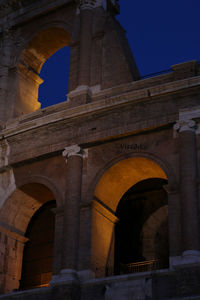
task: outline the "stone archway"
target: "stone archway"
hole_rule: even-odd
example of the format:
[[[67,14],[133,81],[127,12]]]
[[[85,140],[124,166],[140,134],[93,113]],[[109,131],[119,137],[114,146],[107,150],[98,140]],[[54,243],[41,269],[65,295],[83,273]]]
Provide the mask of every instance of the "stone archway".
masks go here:
[[[38,101],[38,90],[39,86],[43,81],[39,76],[42,66],[46,60],[58,50],[63,47],[68,46],[70,41],[70,37],[66,30],[62,28],[56,27],[45,29],[40,32],[31,39],[22,52],[19,58],[17,69],[18,70],[17,77],[16,98],[16,102],[14,115],[16,116],[32,112],[40,108],[40,104]]]
[[[101,277],[105,275],[105,270],[108,268],[113,269],[114,265],[114,257],[113,255],[114,251],[113,247],[114,239],[114,233],[115,223],[117,222],[117,218],[115,214],[118,204],[123,195],[134,185],[141,181],[152,178],[159,178],[167,180],[167,175],[158,163],[151,159],[139,156],[122,160],[115,164],[106,171],[100,179],[96,187],[94,194],[92,226],[92,269],[96,274],[97,277]]]
[[[29,223],[32,217],[39,208],[46,203],[51,200],[55,200],[55,197],[51,190],[42,184],[36,183],[27,183],[14,191],[10,197],[6,200],[0,211],[0,230],[1,234],[0,247],[1,250],[0,263],[3,269],[1,276],[1,282],[0,293],[6,293],[19,288],[19,283],[21,278],[21,274],[23,254],[24,245],[27,241],[25,234]]]
[[[3,8],[2,15],[10,20],[2,31],[3,40],[2,45],[3,54],[0,60],[3,91],[1,92],[3,105],[0,114],[0,119],[3,123],[11,119],[39,109],[39,105],[37,102],[38,87],[42,81],[38,75],[41,65],[49,56],[59,49],[70,44],[70,65],[68,91],[68,97],[71,102],[70,106],[78,106],[92,101],[93,93],[139,79],[140,75],[133,57],[125,35],[119,24],[114,17],[118,12],[118,5],[117,1],[108,1],[110,5],[105,5],[105,1],[76,1],[72,0],[64,1],[52,1],[44,0],[42,6],[39,0],[34,1],[25,1],[21,2],[14,7],[10,3]]]

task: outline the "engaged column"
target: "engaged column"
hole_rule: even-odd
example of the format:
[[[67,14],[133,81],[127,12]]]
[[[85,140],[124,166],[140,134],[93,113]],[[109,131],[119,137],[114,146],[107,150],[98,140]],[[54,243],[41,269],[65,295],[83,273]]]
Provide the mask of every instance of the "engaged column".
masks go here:
[[[200,246],[199,239],[199,232],[198,209],[198,188],[197,184],[198,176],[198,167],[196,137],[195,131],[196,127],[196,124],[194,120],[183,120],[174,125],[174,129],[178,132],[179,146],[179,154],[180,184],[181,206],[182,232],[182,256],[186,258],[194,260],[195,258],[200,257],[199,246]]]
[[[82,183],[82,174],[83,156],[81,148],[77,145],[76,145],[65,148],[63,154],[66,158],[67,165],[66,182],[66,189],[64,209],[64,215],[63,238],[62,265],[61,273],[66,275],[65,277],[70,279],[76,279],[77,275],[76,271],[77,269],[78,256],[79,238],[80,216],[81,185]]]

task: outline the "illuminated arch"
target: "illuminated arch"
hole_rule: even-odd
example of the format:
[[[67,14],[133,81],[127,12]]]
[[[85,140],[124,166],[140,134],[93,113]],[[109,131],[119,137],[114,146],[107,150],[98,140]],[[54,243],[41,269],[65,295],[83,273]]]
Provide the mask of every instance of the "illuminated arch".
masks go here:
[[[28,181],[22,185],[15,190],[8,198],[0,210],[0,231],[5,244],[1,248],[1,254],[0,258],[2,264],[6,260],[5,272],[2,276],[4,276],[4,281],[5,283],[2,291],[3,293],[10,292],[14,289],[18,289],[21,276],[21,270],[24,244],[25,244],[27,240],[25,236],[26,231],[29,223],[32,217],[39,208],[46,203],[52,200],[55,200],[56,198],[52,191],[45,185],[41,183],[28,182]],[[9,255],[13,252],[12,256]],[[8,272],[6,270],[10,271]]]
[[[105,272],[110,268],[111,272],[108,270],[111,274],[114,267],[114,253],[113,242],[114,230],[117,219],[115,215],[116,209],[119,202],[123,195],[133,186],[139,182],[147,179],[154,178],[169,179],[163,167],[161,167],[162,163],[160,164],[154,160],[146,156],[141,156],[138,155],[126,158],[121,160],[110,166],[101,177],[96,185],[94,193],[92,224],[91,262],[92,268],[98,278],[99,277],[105,276]]]
[[[166,174],[159,164],[151,159],[144,157],[139,156],[125,159],[120,161],[114,165],[102,176],[97,185],[94,193],[95,197],[103,203],[113,211],[115,211],[119,201],[125,192],[131,187],[140,181],[151,178],[155,178],[155,177],[159,178],[168,179]]]
[[[17,232],[24,234],[30,220],[33,215],[43,204],[47,202],[55,199],[55,197],[51,190],[42,184],[38,183],[28,183],[19,188],[17,188],[9,198],[5,202],[0,211],[0,216],[1,224],[5,224]]]
[[[30,175],[32,176],[27,176],[23,177],[23,176],[16,177],[16,184],[19,189],[22,189],[23,187],[24,186],[32,184],[37,184],[42,185],[51,191],[51,192],[54,196],[54,198],[56,201],[58,207],[63,205],[63,200],[64,202],[63,196],[61,191],[55,183],[55,182],[46,176],[38,175]]]
[[[36,73],[39,73],[41,69],[43,63],[52,55],[58,50],[63,47],[69,45],[70,41],[70,37],[67,31],[64,29],[60,27],[52,27],[44,29],[32,37],[32,38],[27,44],[21,54],[19,58],[19,63],[24,64],[25,67],[28,66],[33,69]]]

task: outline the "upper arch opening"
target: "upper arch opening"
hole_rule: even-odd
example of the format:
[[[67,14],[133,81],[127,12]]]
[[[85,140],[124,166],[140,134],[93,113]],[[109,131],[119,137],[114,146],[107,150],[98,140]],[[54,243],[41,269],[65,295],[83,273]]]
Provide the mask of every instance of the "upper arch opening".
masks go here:
[[[38,101],[38,89],[40,85],[43,81],[39,75],[42,67],[46,60],[52,56],[56,52],[63,47],[68,46],[70,41],[70,37],[66,30],[62,28],[54,27],[47,29],[43,30],[32,38],[22,52],[20,56],[17,68],[18,70],[17,85],[17,89],[15,105],[14,112],[14,117],[20,116],[20,115],[32,112],[40,108],[41,105]]]
[[[64,29],[60,28],[49,28],[51,29],[46,29],[42,31],[38,34],[29,42],[27,46],[22,53],[21,57],[20,58],[20,63],[26,66],[31,69],[38,74],[39,74],[42,66],[45,61],[57,51],[62,48],[68,45],[69,45],[70,39],[69,35]]]

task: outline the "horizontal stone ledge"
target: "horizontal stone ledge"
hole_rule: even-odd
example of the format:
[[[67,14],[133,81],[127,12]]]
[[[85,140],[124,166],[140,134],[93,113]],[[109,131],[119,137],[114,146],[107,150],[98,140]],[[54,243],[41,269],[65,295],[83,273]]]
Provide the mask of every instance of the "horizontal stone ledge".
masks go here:
[[[7,28],[10,28],[14,26],[22,24],[25,22],[34,18],[40,14],[43,14],[49,12],[50,10],[54,10],[58,8],[71,2],[74,2],[74,0],[56,0],[58,1],[52,0],[53,1],[48,0],[44,2],[44,4],[43,5],[41,0],[38,0],[31,4],[27,5],[26,6],[15,11],[11,12],[7,15],[6,9],[4,9],[5,13],[0,19],[0,23],[4,24],[6,23]],[[1,32],[4,30],[3,25],[0,31]],[[9,16],[9,20],[8,22],[8,17],[6,16]],[[4,1],[7,2],[7,0]]]
[[[176,119],[176,115],[174,115],[167,119],[165,118],[159,123],[155,124],[155,120],[153,119],[144,123],[139,123],[135,126],[131,124],[123,127],[101,130],[95,133],[94,135],[90,133],[86,135],[81,135],[73,139],[69,136],[67,141],[66,138],[57,143],[50,145],[37,146],[33,152],[33,150],[29,151],[29,150],[18,153],[14,150],[11,154],[9,158],[9,165],[14,167],[23,162],[28,161],[32,161],[44,159],[48,158],[52,156],[57,156],[62,154],[62,151],[66,146],[67,143],[69,145],[76,144],[82,145],[83,149],[88,148],[92,145],[98,144],[104,142],[108,140],[118,140],[126,134],[126,137],[136,134],[154,130],[160,128],[165,128],[170,126],[174,123]],[[14,147],[14,143],[12,141],[12,147]],[[144,149],[141,153],[145,151]]]
[[[125,92],[122,94],[105,99],[96,101],[71,108],[67,101],[61,104],[57,104],[52,107],[46,108],[42,110],[25,115],[19,118],[14,119],[7,123],[6,127],[2,130],[1,134],[2,134],[6,137],[12,136],[29,130],[45,126],[51,124],[56,123],[62,120],[69,120],[73,118],[96,113],[110,110],[116,107],[127,105],[131,103],[136,103],[141,102],[147,99],[152,99],[152,97],[177,92],[190,87],[200,87],[200,76],[197,77],[189,78],[175,82],[171,82],[166,84],[139,90],[132,90],[127,93]],[[51,111],[58,106],[60,111],[53,112],[48,115],[48,111]],[[32,115],[33,120],[30,119]]]

